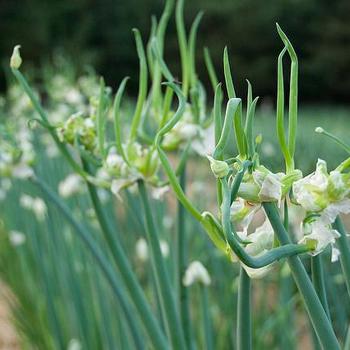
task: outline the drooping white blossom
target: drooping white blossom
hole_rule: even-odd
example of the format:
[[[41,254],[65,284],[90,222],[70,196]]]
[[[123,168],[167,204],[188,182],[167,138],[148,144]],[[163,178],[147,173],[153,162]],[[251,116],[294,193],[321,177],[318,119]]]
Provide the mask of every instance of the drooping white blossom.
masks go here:
[[[197,282],[207,286],[211,284],[211,279],[209,274],[207,270],[204,266],[200,261],[192,261],[186,270],[183,278],[183,282],[184,286],[188,287]]]

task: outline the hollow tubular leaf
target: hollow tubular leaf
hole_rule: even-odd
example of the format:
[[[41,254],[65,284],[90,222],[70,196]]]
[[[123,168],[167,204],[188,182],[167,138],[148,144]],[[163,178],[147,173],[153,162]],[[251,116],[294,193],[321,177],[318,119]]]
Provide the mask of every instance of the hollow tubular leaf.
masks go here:
[[[183,15],[184,7],[184,0],[178,0],[176,7],[176,14],[175,18],[180,52],[181,61],[182,79],[182,92],[186,98],[188,94],[189,84],[189,77],[188,56],[188,52],[185,26],[184,23],[184,13]]]
[[[256,104],[257,104],[259,97],[257,97],[250,103],[249,104],[249,109],[247,113],[246,123],[245,128],[245,133],[247,142],[248,152],[249,157],[253,157],[255,150],[255,145],[253,135],[253,124],[255,113]]]
[[[152,51],[156,59],[160,66],[162,72],[165,78],[170,82],[174,81],[174,77],[173,77],[164,60],[159,50],[158,43],[156,39],[157,38],[153,38],[151,43]]]
[[[99,150],[103,158],[105,158],[105,125],[106,121],[105,106],[105,85],[104,80],[101,76],[100,83],[100,90],[98,107],[97,112],[97,134]]]
[[[195,63],[195,55],[196,39],[200,22],[203,16],[203,12],[202,11],[197,14],[197,15],[194,20],[190,30],[189,36],[188,49],[188,62],[189,72],[190,86],[195,87],[197,80],[196,70]]]
[[[114,101],[113,107],[114,125],[115,136],[116,146],[118,152],[123,158],[126,163],[128,163],[128,160],[123,148],[122,143],[121,128],[120,117],[120,107],[121,101],[125,88],[127,82],[129,78],[127,77],[122,80],[122,81],[117,91]]]
[[[236,95],[232,78],[229,60],[228,55],[228,50],[226,46],[224,50],[223,60],[224,72],[226,87],[228,96],[231,100],[231,98],[236,98]]]
[[[283,64],[283,57],[287,49],[285,46],[279,55],[278,60],[277,85],[277,99],[276,122],[276,126],[278,139],[280,144],[281,150],[285,159],[286,166],[287,172],[292,171],[294,166],[293,165],[293,160],[291,157],[287,144],[285,135],[284,118],[284,87]]]
[[[291,61],[290,81],[289,102],[289,115],[288,146],[291,158],[294,158],[296,139],[297,127],[298,105],[298,59],[294,49],[291,43],[286,35],[282,30],[278,24],[276,23],[277,30],[288,51]]]
[[[204,49],[204,59],[209,76],[212,87],[215,92],[215,90],[218,84],[218,80],[213,64],[210,54],[209,50],[206,46]]]
[[[144,103],[146,98],[147,90],[147,78],[148,80],[147,65],[146,58],[143,46],[141,37],[139,32],[137,29],[133,29],[134,34],[135,38],[137,51],[139,59],[140,67],[139,85],[139,89],[137,101],[135,111],[132,120],[130,135],[130,142],[134,141],[137,135],[139,125],[141,120],[141,116]]]
[[[230,130],[232,130],[232,126],[235,124],[234,121],[236,115],[240,105],[241,105],[241,99],[237,98],[230,98],[230,99],[227,104],[225,116],[223,125],[220,137],[218,143],[217,143],[213,154],[213,158],[222,160],[223,158],[224,149],[227,143],[228,139],[230,135]],[[236,139],[238,145],[238,141],[236,137]]]
[[[169,82],[170,83],[165,83],[163,84],[170,87],[173,89],[177,96],[179,101],[179,104],[177,109],[173,116],[167,122],[158,132],[155,138],[155,145],[159,144],[162,137],[174,127],[184,114],[186,106],[186,100],[183,94],[179,88],[175,83]]]

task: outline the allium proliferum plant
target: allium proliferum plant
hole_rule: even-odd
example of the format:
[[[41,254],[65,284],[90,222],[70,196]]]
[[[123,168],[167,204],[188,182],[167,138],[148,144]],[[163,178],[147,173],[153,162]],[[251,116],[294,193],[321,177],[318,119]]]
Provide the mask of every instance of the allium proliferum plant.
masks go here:
[[[275,174],[260,161],[259,151],[264,137],[254,129],[255,111],[258,103],[249,80],[246,100],[237,97],[231,73],[228,50],[223,51],[224,84],[219,83],[207,49],[204,54],[214,94],[211,111],[207,106],[206,92],[196,73],[195,60],[196,39],[201,13],[195,19],[187,36],[183,16],[184,0],[176,2],[175,15],[181,60],[182,76],[176,79],[166,64],[164,56],[164,39],[167,25],[174,6],[173,0],[168,0],[160,20],[153,20],[150,37],[145,47],[138,29],[133,29],[140,66],[138,95],[131,120],[123,115],[123,97],[128,78],[123,79],[115,93],[100,80],[99,88],[90,89],[87,107],[82,105],[64,119],[54,118],[48,114],[40,101],[40,95],[33,90],[20,70],[22,62],[18,45],[14,48],[10,65],[17,82],[29,98],[27,102],[37,114],[28,125],[39,123],[51,138],[50,142],[71,167],[72,173],[61,182],[57,193],[35,172],[35,155],[31,146],[30,133],[17,134],[18,140],[9,140],[5,128],[1,142],[0,169],[1,179],[16,177],[32,182],[39,187],[46,202],[54,203],[92,255],[122,305],[126,305],[125,289],[148,338],[147,342],[157,349],[193,349],[196,343],[188,307],[188,288],[195,283],[199,284],[206,311],[211,277],[200,261],[187,262],[188,251],[185,211],[202,227],[226,263],[240,265],[236,322],[236,349],[252,349],[252,311],[251,285],[255,279],[265,278],[282,260],[286,260],[303,301],[319,343],[323,349],[339,349],[343,340],[336,337],[329,314],[321,255],[330,247],[333,263],[339,260],[350,295],[350,257],[346,231],[339,215],[350,213],[350,157],[333,170],[329,171],[325,160],[318,159],[315,171],[305,177],[296,166],[295,152],[298,127],[298,58],[291,43],[278,24],[277,31],[282,42],[282,49],[278,59],[276,123],[277,136],[286,166]],[[127,205],[120,195],[124,190],[137,191],[141,202],[147,240],[138,240],[137,251],[141,261],[150,260],[155,284],[155,292],[160,304],[161,318],[157,316],[138,279],[120,238],[116,235],[103,205],[103,191],[110,191],[121,205]],[[175,282],[171,280],[165,261],[169,252],[160,238],[149,194],[160,200],[169,191],[176,196],[179,206]],[[186,171],[189,163],[203,158],[216,184],[216,209],[198,208],[186,190]],[[85,226],[76,219],[63,200],[82,191],[85,182],[108,252],[101,248]],[[284,59],[287,54],[290,61],[288,123],[285,123]],[[290,232],[289,211],[297,206],[302,210],[299,238]],[[25,195],[21,200],[22,205],[39,215],[45,215],[45,203]],[[350,153],[347,144],[318,127],[316,131],[333,139]],[[310,256],[312,268],[312,280],[308,275],[301,256]],[[209,330],[205,343],[207,349],[215,348]],[[210,317],[207,313],[203,328],[210,329]],[[73,93],[70,97],[79,105],[81,97]],[[115,278],[114,265],[119,270],[120,281]],[[263,216],[263,224],[256,226],[256,219]],[[133,317],[126,322],[133,329]],[[113,257],[113,265],[106,258],[107,254]],[[14,241],[22,240],[15,232]]]

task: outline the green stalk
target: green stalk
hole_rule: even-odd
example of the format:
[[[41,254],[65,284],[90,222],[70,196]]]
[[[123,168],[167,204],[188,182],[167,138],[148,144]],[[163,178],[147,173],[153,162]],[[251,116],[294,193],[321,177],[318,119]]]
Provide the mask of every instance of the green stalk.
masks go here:
[[[200,284],[200,289],[202,308],[203,325],[205,344],[205,349],[208,350],[212,350],[214,349],[213,342],[213,334],[210,319],[210,313],[209,311],[210,307],[208,297],[208,289],[206,285]]]
[[[138,187],[143,207],[146,223],[146,231],[151,252],[151,259],[153,270],[156,280],[157,288],[161,303],[162,309],[166,324],[167,331],[174,349],[186,349],[185,340],[178,313],[177,313],[174,295],[166,269],[160,248],[159,239],[157,231],[152,214],[146,188],[143,180],[138,180]]]
[[[325,283],[324,276],[324,272],[322,258],[321,254],[318,254],[318,255],[311,258],[311,259],[312,281],[316,292],[324,309],[326,313],[328,318],[330,319],[330,315],[327,298]]]
[[[195,87],[197,82],[197,78],[195,64],[196,60],[195,59],[195,53],[196,39],[199,25],[201,20],[203,16],[203,12],[199,12],[195,18],[195,19],[190,30],[188,46],[188,63],[189,71],[188,73],[191,87],[193,88]]]
[[[236,98],[236,95],[232,78],[231,70],[229,62],[227,46],[224,50],[223,62],[224,70],[224,74],[227,92],[229,98]]]
[[[156,349],[168,349],[169,347],[166,339],[162,333],[142,290],[136,279],[132,269],[121,246],[115,244],[113,249],[115,259],[118,263],[118,266],[124,283],[144,325],[150,340]],[[121,286],[117,281],[113,270],[105,255],[100,249],[93,238],[93,235],[89,232],[72,216],[71,211],[57,195],[42,181],[36,177],[33,181],[42,191],[48,199],[54,203],[75,230],[80,238],[85,244],[105,275],[113,290],[118,298],[122,295],[120,291]],[[104,230],[108,230],[108,235],[114,234],[110,229],[103,212],[102,207],[97,197],[96,192],[96,198],[92,198],[97,217]],[[89,185],[92,190],[96,191],[92,185]]]
[[[139,89],[137,101],[134,114],[132,120],[130,135],[130,142],[134,141],[137,135],[139,124],[140,124],[142,111],[146,97],[147,93],[147,81],[148,77],[147,68],[147,62],[146,57],[143,46],[141,37],[139,32],[137,29],[133,29],[135,37],[137,51],[140,63]]]
[[[314,328],[321,343],[324,349],[340,349],[338,341],[333,330],[330,322],[319,299],[303,265],[299,257],[294,256],[288,258],[288,263],[292,272],[293,276],[304,302]],[[291,241],[285,228],[282,223],[275,203],[264,202],[263,206],[267,216],[277,236],[279,241],[282,245],[289,244]]]
[[[182,327],[184,331],[184,335],[187,346],[188,349],[192,349],[192,334],[190,319],[190,306],[188,292],[188,288],[185,287],[182,282],[184,274],[186,269],[188,257],[188,253],[187,248],[188,244],[186,226],[186,210],[183,206],[179,200],[178,202],[177,227],[177,239],[176,246],[177,248],[176,273],[177,299],[180,306],[181,314]],[[184,167],[181,172],[180,177],[180,186],[185,193],[186,185],[186,167]]]
[[[289,112],[288,119],[289,117],[288,134],[288,146],[290,155],[293,160],[294,157],[296,140],[297,126],[298,102],[298,59],[294,49],[291,43],[287,37],[278,24],[276,24],[278,33],[285,45],[289,54],[291,61],[290,81],[289,102]]]
[[[176,7],[175,16],[177,33],[178,37],[179,47],[181,60],[182,80],[182,92],[186,98],[188,94],[189,84],[189,77],[188,56],[188,52],[185,26],[184,23],[184,0],[178,0]]]
[[[237,334],[236,332],[237,340],[237,350],[248,350],[252,349],[252,338],[251,309],[251,286],[250,279],[242,266],[240,269],[239,282],[238,299],[237,322]]]
[[[219,82],[213,65],[209,50],[206,46],[204,49],[204,58],[206,66],[209,76],[213,91],[214,89],[214,92]]]
[[[334,228],[340,233],[340,237],[337,240],[337,244],[340,251],[340,259],[341,265],[345,279],[347,288],[347,289],[350,296],[350,254],[348,240],[346,231],[344,226],[340,217],[337,217],[333,225]]]
[[[99,101],[98,105],[96,121],[97,123],[97,135],[98,145],[100,153],[102,156],[102,158],[105,158],[105,126],[106,122],[105,117],[106,119],[105,110],[105,84],[103,78],[100,78],[100,88]]]
[[[121,101],[127,80],[130,78],[126,77],[122,81],[117,91],[114,102],[113,106],[114,126],[115,137],[116,143],[116,147],[118,152],[123,158],[126,163],[129,164],[127,157],[124,151],[122,139],[122,135],[120,119],[120,107]]]

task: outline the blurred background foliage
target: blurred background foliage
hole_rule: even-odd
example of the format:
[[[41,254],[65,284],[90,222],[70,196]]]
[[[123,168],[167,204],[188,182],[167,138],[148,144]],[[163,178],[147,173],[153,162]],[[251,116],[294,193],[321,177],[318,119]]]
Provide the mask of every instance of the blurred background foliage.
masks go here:
[[[274,99],[276,68],[276,59],[281,46],[273,23],[279,22],[288,34],[296,49],[300,60],[300,87],[302,100],[308,102],[337,103],[347,103],[350,90],[350,72],[348,68],[350,60],[350,27],[349,22],[350,4],[349,0],[335,0],[331,2],[323,0],[274,0],[264,1],[248,0],[242,1],[222,0],[218,1],[206,0],[191,0],[185,4],[185,17],[188,29],[199,9],[205,11],[198,38],[197,63],[199,76],[208,84],[203,57],[203,46],[209,46],[217,71],[221,73],[221,59],[224,46],[228,44],[238,92],[245,95],[245,77],[252,81],[256,94],[265,97],[265,102]],[[135,93],[137,85],[138,64],[131,30],[134,26],[140,28],[144,41],[148,38],[152,14],[159,16],[163,7],[163,0],[20,0],[0,0],[0,30],[2,37],[0,44],[0,55],[5,66],[14,44],[22,44],[22,51],[27,63],[36,66],[48,61],[57,50],[64,51],[77,67],[92,66],[103,75],[111,86],[116,86],[121,79],[127,75],[134,78],[130,93]],[[166,60],[175,73],[179,71],[179,58],[174,21],[172,17],[168,30],[166,45]],[[1,72],[0,85],[3,91],[6,85],[5,73]]]

